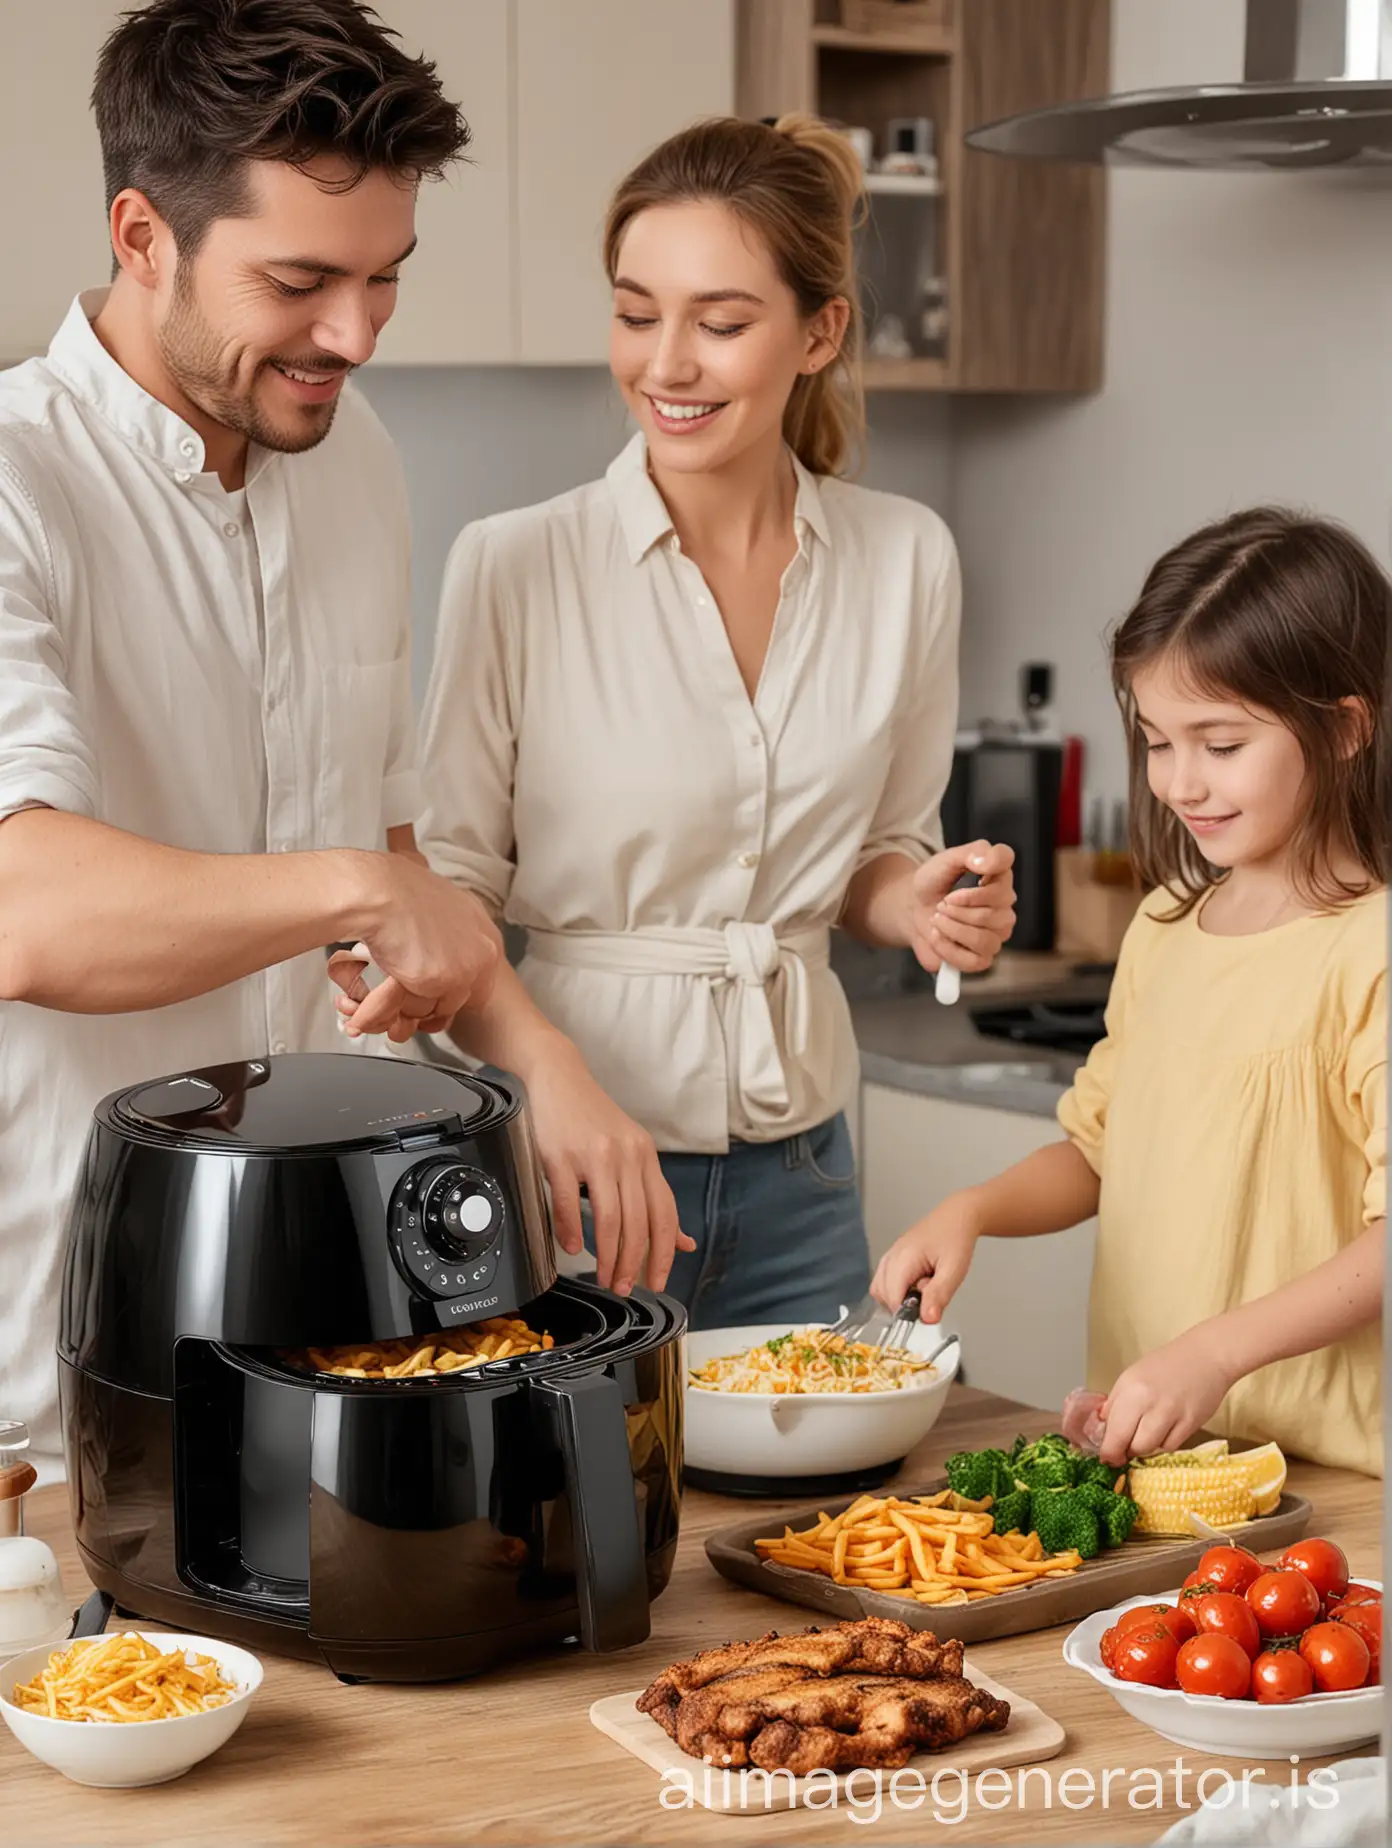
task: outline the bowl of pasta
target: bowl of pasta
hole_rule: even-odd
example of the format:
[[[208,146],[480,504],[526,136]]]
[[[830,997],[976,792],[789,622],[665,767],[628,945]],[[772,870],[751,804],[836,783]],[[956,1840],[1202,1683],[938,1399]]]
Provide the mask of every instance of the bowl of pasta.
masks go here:
[[[959,1364],[960,1350],[955,1339],[929,1360],[943,1340],[940,1328],[916,1324],[903,1350],[889,1352],[827,1336],[814,1325],[791,1328],[785,1323],[699,1331],[688,1335],[685,1456],[688,1478],[695,1484],[738,1494],[797,1493],[868,1486],[885,1479],[936,1422]]]
[[[58,1651],[46,1646],[23,1652],[0,1667],[0,1717],[28,1752],[76,1783],[101,1788],[131,1788],[171,1781],[220,1748],[239,1728],[263,1676],[260,1661],[245,1650],[215,1639],[154,1631],[129,1631],[81,1639]]]

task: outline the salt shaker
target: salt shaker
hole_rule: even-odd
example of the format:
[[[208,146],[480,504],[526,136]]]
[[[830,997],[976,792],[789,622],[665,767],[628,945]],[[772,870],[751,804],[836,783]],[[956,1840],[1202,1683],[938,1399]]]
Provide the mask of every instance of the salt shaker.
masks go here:
[[[23,1499],[37,1479],[37,1473],[24,1454],[30,1444],[27,1428],[18,1421],[0,1420],[0,1662],[31,1648],[62,1642],[69,1633],[71,1620],[55,1555],[45,1542],[24,1534]]]

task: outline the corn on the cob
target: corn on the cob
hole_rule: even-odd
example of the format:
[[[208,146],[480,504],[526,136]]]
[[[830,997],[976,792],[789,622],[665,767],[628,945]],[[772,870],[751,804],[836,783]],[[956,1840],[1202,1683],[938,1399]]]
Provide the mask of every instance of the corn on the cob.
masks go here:
[[[1194,1452],[1180,1452],[1134,1463],[1129,1474],[1129,1493],[1138,1505],[1135,1533],[1186,1533],[1192,1530],[1191,1515],[1215,1528],[1237,1527],[1275,1507],[1285,1480],[1285,1461],[1276,1445],[1230,1455],[1215,1454],[1211,1445]]]

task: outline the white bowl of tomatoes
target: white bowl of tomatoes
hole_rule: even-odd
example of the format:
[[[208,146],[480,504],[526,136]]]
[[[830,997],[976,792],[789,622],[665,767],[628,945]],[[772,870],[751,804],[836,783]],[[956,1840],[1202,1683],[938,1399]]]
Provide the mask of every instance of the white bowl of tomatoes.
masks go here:
[[[1350,1581],[1345,1555],[1331,1541],[1298,1541],[1269,1566],[1239,1545],[1212,1546],[1178,1592],[1131,1600],[1082,1621],[1065,1640],[1064,1659],[1105,1686],[1127,1712],[1173,1743],[1212,1755],[1255,1758],[1336,1754],[1381,1734],[1384,1694],[1381,1681],[1382,1589],[1375,1581]]]

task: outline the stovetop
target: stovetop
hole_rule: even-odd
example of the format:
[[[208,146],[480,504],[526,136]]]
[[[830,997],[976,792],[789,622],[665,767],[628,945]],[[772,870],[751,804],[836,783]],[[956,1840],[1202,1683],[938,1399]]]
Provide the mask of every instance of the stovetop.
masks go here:
[[[972,1025],[985,1037],[1083,1056],[1105,1035],[1105,1000],[1046,1000],[1036,999],[1007,1003],[983,1005],[969,1009]]]

